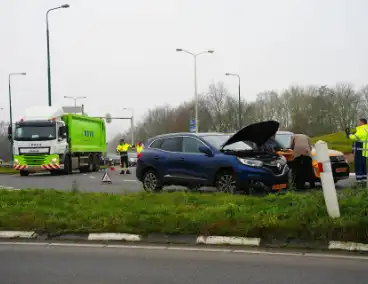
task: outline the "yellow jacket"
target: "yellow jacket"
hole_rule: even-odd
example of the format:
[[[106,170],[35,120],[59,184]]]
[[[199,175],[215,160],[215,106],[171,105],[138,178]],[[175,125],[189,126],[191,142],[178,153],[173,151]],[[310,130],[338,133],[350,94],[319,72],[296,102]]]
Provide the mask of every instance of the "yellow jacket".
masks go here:
[[[133,147],[133,146],[127,143],[123,143],[125,144],[120,144],[118,145],[116,150],[118,151],[116,152],[126,152],[130,149],[129,148]]]
[[[138,154],[142,152],[143,150],[143,146],[137,145],[136,147],[136,151]]]
[[[362,142],[363,145],[362,156],[367,157],[368,157],[368,125],[364,125],[356,127],[356,133],[354,134],[350,134],[348,138],[355,142],[358,141]]]

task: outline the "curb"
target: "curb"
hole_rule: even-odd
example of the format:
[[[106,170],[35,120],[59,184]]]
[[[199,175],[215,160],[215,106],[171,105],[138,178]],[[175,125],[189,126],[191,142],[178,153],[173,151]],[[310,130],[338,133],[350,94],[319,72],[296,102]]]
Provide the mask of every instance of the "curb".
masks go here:
[[[119,233],[96,233],[74,234],[60,234],[38,233],[34,231],[0,231],[0,239],[9,239],[7,240],[22,239],[37,240],[41,241],[50,240],[56,240],[80,242],[119,242],[161,244],[200,245],[217,245],[238,246],[255,247],[278,248],[295,248],[326,250],[335,250],[363,252],[368,252],[368,244],[351,242],[331,241],[327,243],[316,242],[288,241],[262,242],[261,238],[232,237],[226,236],[190,236],[153,234],[145,236],[137,234]]]

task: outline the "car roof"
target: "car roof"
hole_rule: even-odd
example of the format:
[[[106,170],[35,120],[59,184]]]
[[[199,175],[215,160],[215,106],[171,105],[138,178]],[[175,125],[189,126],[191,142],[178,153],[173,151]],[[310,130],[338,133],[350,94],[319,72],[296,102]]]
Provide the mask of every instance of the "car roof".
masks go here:
[[[178,136],[188,136],[194,137],[213,136],[218,136],[227,135],[231,135],[231,134],[215,132],[194,133],[190,132],[178,132],[176,133],[171,133],[158,135],[148,139],[150,141],[154,139],[165,138],[173,137]]]

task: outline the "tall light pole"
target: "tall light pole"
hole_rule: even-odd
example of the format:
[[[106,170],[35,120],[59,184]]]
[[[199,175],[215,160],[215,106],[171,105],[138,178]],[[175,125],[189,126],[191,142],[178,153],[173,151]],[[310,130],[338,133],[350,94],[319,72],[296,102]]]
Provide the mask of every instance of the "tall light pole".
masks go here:
[[[9,87],[9,122],[10,128],[13,132],[13,128],[12,111],[12,104],[11,87],[11,77],[14,76],[24,76],[27,74],[24,72],[20,73],[10,73],[8,77]],[[11,146],[11,158],[13,162],[13,138],[12,136],[10,140]]]
[[[52,8],[46,11],[46,21],[47,39],[47,52],[48,70],[48,105],[51,106],[51,83],[51,70],[50,55],[49,36],[49,29],[48,16],[51,11],[63,8],[67,8],[71,7],[67,4],[65,4],[58,7]]]
[[[70,96],[64,96],[65,99],[70,99],[74,100],[74,107],[78,106],[77,105],[77,100],[84,99],[88,98],[85,96],[76,96],[78,97]]]
[[[196,54],[191,52],[184,49],[179,48],[175,50],[178,52],[184,52],[193,56],[194,58],[194,83],[195,101],[195,113],[196,133],[198,133],[199,126],[198,115],[198,102],[197,83],[197,67],[196,69],[197,61],[197,56],[207,53],[209,53],[211,54],[215,52],[213,50],[209,50],[201,52]]]
[[[225,73],[226,76],[236,76],[238,79],[238,110],[239,111],[238,118],[239,129],[241,129],[242,125],[241,116],[242,118],[241,113],[241,89],[240,85],[241,85],[240,83],[241,79],[240,81],[240,76],[238,74],[230,73]]]
[[[132,139],[131,143],[133,146],[134,142],[134,109],[132,108],[123,108],[123,110],[130,110],[132,114],[131,115],[131,119],[130,117],[131,123],[131,139]]]

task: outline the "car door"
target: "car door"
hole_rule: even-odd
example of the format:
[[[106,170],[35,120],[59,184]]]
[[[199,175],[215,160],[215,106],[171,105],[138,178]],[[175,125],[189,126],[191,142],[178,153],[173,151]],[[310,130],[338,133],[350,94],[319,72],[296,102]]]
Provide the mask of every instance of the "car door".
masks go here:
[[[175,180],[182,179],[180,170],[182,165],[182,159],[181,155],[182,145],[182,137],[168,137],[163,140],[163,141],[160,147],[160,149],[165,156],[166,163],[166,167],[164,177],[165,180],[171,180],[171,181]]]
[[[208,146],[196,137],[188,137],[183,137],[181,159],[181,166],[180,171],[182,175],[187,177],[190,180],[196,182],[201,182],[206,183],[211,175],[211,173],[214,169],[213,164],[213,157],[210,157],[203,153],[199,151],[199,146]]]

